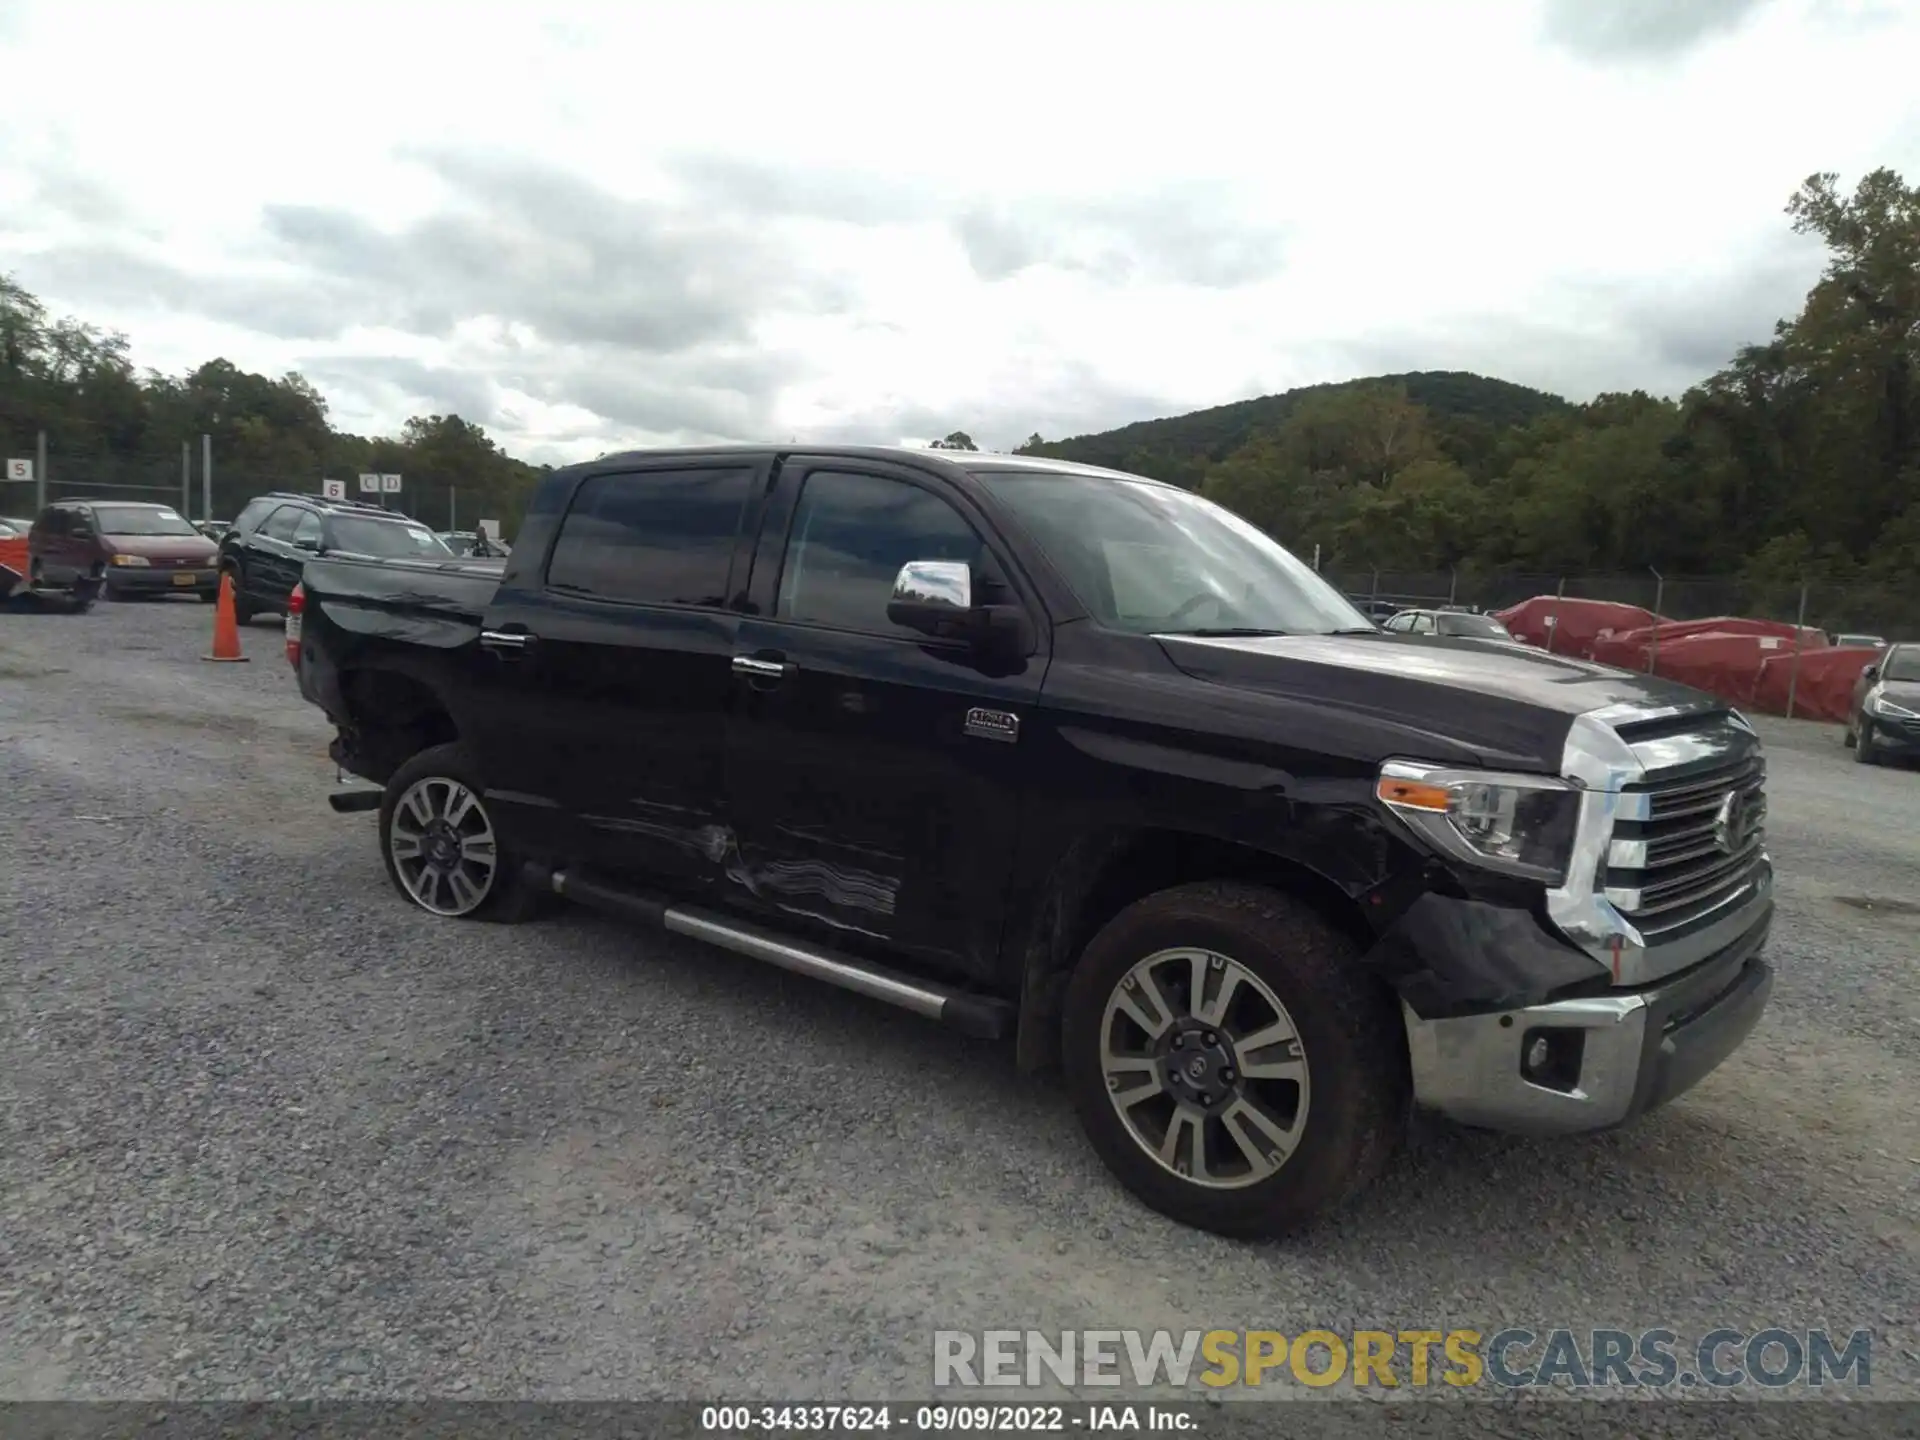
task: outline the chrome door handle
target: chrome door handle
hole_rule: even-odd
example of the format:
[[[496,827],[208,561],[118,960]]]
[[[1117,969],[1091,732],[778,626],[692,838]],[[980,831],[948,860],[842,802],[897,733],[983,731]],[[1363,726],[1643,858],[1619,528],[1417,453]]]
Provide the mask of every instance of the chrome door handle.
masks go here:
[[[533,643],[536,637],[524,631],[500,631],[483,629],[480,633],[480,644],[485,648],[499,650],[521,651]]]
[[[782,679],[794,668],[789,663],[742,655],[733,657],[732,666],[734,673],[757,679]]]

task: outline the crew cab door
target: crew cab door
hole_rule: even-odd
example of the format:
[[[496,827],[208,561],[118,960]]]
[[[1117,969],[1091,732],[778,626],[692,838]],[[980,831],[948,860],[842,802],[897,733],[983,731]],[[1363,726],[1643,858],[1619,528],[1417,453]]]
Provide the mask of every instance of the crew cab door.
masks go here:
[[[689,460],[590,474],[575,487],[545,562],[527,555],[483,618],[480,741],[491,796],[502,803],[524,851],[563,863],[580,863],[640,885],[679,882],[701,888],[716,882],[724,838],[723,726],[739,617],[728,606],[744,517],[766,474],[765,461],[737,456]]]
[[[814,921],[828,936],[859,936],[905,950],[935,967],[979,975],[996,957],[1022,793],[1019,725],[1038,701],[1045,654],[988,667],[964,642],[938,642],[889,622],[887,608],[900,567],[915,560],[963,560],[974,568],[976,590],[1003,584],[1010,572],[969,501],[924,472],[880,463],[793,457],[785,463],[768,503],[755,554],[749,615],[740,620],[732,660],[733,709],[727,733],[727,778],[737,850],[734,878],[757,906],[786,918]]]
[[[249,599],[270,609],[285,603],[304,566],[305,551],[295,561],[292,541],[296,530],[311,513],[305,507],[286,503],[277,509],[248,538],[241,558],[243,583]]]

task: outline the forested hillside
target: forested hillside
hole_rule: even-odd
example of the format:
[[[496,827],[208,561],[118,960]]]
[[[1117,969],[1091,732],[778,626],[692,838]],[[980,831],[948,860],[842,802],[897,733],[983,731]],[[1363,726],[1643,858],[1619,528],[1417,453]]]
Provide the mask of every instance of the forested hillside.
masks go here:
[[[1059,442],[1032,439],[1022,450],[1131,469],[1196,488],[1246,515],[1304,553],[1319,545],[1328,564],[1353,569],[1568,573],[1656,568],[1669,575],[1742,575],[1754,589],[1790,579],[1912,587],[1920,566],[1920,194],[1891,170],[1876,171],[1846,194],[1832,175],[1810,177],[1787,205],[1788,224],[1826,242],[1829,263],[1800,311],[1677,400],[1637,393],[1605,395],[1579,407],[1496,380],[1461,374],[1413,374],[1315,387]]]

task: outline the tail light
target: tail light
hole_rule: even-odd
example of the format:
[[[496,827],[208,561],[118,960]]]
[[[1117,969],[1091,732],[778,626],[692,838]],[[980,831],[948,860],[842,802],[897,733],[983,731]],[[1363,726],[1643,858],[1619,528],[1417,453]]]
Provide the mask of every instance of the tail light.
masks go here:
[[[300,658],[305,597],[303,584],[296,583],[290,594],[285,615],[285,651],[287,662],[297,670]]]

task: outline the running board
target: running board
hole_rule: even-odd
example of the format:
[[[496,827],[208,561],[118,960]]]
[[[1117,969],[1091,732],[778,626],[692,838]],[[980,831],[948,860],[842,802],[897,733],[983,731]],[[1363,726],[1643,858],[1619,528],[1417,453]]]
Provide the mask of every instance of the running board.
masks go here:
[[[1015,1008],[1006,1001],[961,992],[730,918],[725,919],[692,907],[668,903],[609,886],[572,872],[528,865],[526,878],[537,887],[603,911],[653,923],[671,932],[714,945],[902,1008],[980,1038],[1001,1039],[1011,1031]]]

